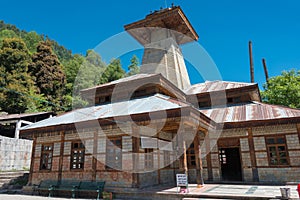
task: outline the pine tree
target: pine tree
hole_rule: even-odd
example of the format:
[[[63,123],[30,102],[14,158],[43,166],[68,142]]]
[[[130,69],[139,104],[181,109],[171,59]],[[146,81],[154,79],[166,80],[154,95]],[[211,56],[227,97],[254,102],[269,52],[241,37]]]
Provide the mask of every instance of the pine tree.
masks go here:
[[[51,102],[50,106],[51,106],[53,111],[57,111],[61,110],[64,103],[64,99],[66,79],[65,75],[62,69],[62,66],[59,61],[56,55],[52,53],[51,43],[48,41],[41,41],[37,47],[37,51],[32,57],[32,63],[29,67],[29,72],[30,70],[31,75],[35,77],[35,82],[38,89],[39,94],[43,94],[47,101]]]
[[[131,76],[139,73],[140,72],[140,68],[138,67],[139,63],[139,61],[136,55],[134,55],[131,59],[131,63],[128,67],[128,71],[129,70],[127,74],[127,76]]]
[[[120,59],[115,59],[111,61],[111,62],[107,67],[102,75],[100,79],[100,82],[101,84],[109,82],[116,80],[117,80],[124,77],[125,76],[125,72],[122,68]]]

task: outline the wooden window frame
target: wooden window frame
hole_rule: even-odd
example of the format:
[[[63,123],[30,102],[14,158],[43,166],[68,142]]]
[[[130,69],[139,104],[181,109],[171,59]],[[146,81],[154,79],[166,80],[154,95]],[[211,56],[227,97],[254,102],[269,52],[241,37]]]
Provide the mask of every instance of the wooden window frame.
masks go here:
[[[144,159],[145,169],[153,169],[154,165],[153,149],[147,148],[145,149],[144,150],[145,154],[144,155]]]
[[[85,155],[85,147],[82,141],[74,141],[73,143],[72,141],[71,151],[70,168],[72,170],[82,170],[84,169]]]
[[[51,171],[52,167],[53,155],[53,151],[54,145],[53,143],[49,143],[47,144],[43,144],[41,148],[43,149],[41,149],[40,166],[40,170],[44,170]],[[49,148],[50,146],[50,150]]]
[[[165,168],[171,168],[171,155],[170,151],[164,151],[164,155],[163,153],[164,157],[164,164]]]
[[[123,157],[122,152],[122,137],[116,137],[114,138],[108,138],[106,141],[106,162],[105,166],[106,170],[114,171],[118,171],[122,169],[122,161]]]
[[[196,167],[196,154],[194,142],[192,142],[189,147],[186,151],[187,159],[187,163],[188,167]]]
[[[265,140],[267,151],[269,166],[279,167],[282,166],[289,166],[290,164],[289,156],[286,142],[286,138],[285,135],[280,135],[276,136],[267,136],[266,135]],[[286,163],[281,163],[281,160],[286,160]],[[275,156],[272,158],[271,154],[273,153],[274,154],[275,152]],[[269,150],[272,148],[276,150],[274,151]],[[278,140],[280,139],[284,140],[281,142]],[[281,154],[285,154],[285,156],[281,156]],[[272,140],[275,142],[270,142]],[[282,148],[284,149],[279,149]]]

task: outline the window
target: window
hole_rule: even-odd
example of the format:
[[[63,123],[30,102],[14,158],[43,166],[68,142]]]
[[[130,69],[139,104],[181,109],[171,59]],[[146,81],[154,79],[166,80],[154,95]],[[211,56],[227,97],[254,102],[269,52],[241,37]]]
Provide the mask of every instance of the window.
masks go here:
[[[153,149],[145,149],[145,168],[148,169],[153,169]]]
[[[171,164],[170,153],[169,151],[164,151],[164,166],[166,167],[170,167]]]
[[[107,103],[111,101],[111,96],[101,96],[103,97],[99,97],[99,104]]]
[[[121,170],[122,168],[122,139],[120,138],[111,138],[113,139],[108,139],[106,145],[106,168],[109,169]]]
[[[194,144],[193,142],[188,149],[186,153],[187,155],[187,162],[188,166],[196,166],[196,158]]]
[[[229,97],[231,98],[227,98],[227,103],[231,104],[232,103],[240,103],[241,101],[241,97]]]
[[[82,142],[74,142],[72,143],[71,156],[71,169],[83,169],[84,167],[85,148]]]
[[[52,164],[53,148],[53,144],[46,144],[42,145],[41,157],[40,170],[51,170]]]
[[[289,165],[288,153],[287,152],[286,141],[284,136],[279,136],[275,137],[266,137],[266,143],[268,152],[269,164],[273,166],[284,165]]]

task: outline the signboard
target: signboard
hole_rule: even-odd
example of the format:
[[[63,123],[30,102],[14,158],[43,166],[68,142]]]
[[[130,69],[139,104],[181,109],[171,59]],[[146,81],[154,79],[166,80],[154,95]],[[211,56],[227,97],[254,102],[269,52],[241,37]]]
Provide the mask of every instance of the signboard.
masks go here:
[[[185,174],[176,174],[176,179],[177,185],[178,187],[183,186],[187,186],[188,184],[187,175]]]

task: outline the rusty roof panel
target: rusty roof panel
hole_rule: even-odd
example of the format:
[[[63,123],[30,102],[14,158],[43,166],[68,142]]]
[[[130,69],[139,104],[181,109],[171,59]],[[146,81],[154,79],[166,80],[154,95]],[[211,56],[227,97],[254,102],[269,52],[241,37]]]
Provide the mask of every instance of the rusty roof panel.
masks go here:
[[[200,109],[200,112],[204,114],[208,117],[215,121],[220,123],[233,122],[242,122],[260,120],[269,120],[276,119],[300,117],[300,110],[281,106],[267,104],[253,101],[253,102],[246,103],[233,105],[227,107],[219,108],[221,107],[214,108],[210,108]],[[222,120],[217,120],[221,116]]]
[[[196,84],[191,86],[190,88],[185,91],[185,93],[189,95],[194,94],[204,93],[209,92],[219,91],[233,89],[241,88],[243,87],[256,85],[256,83],[250,83],[236,82],[218,81],[207,81],[204,83]]]

